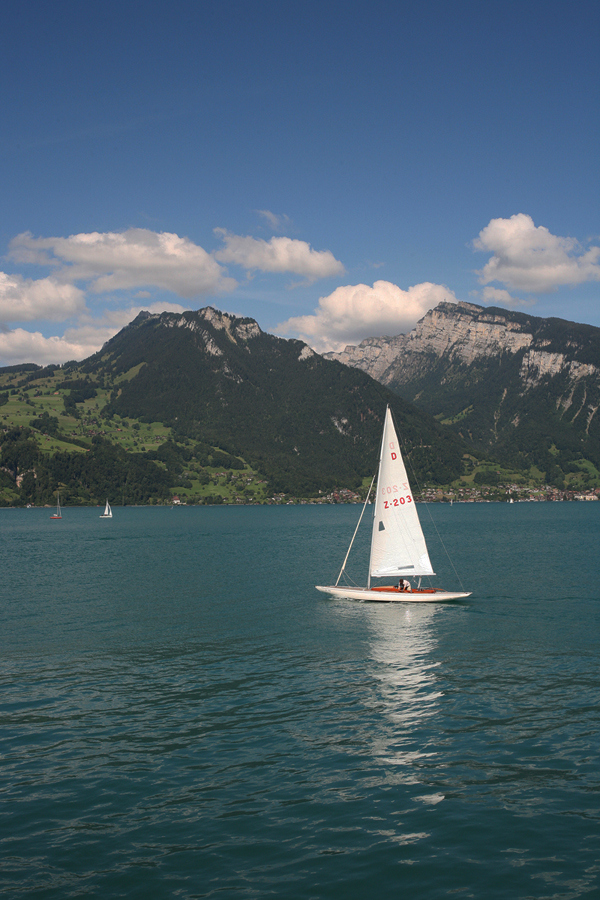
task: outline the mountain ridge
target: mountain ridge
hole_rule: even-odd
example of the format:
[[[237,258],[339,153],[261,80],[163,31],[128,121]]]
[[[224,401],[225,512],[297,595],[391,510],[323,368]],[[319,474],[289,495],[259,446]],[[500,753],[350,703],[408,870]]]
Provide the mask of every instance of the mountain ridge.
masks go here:
[[[600,328],[553,318],[545,319],[524,313],[460,302],[453,304],[446,301],[429,311],[410,333],[390,337],[370,338],[339,353],[329,353],[325,356],[363,370],[406,399],[414,402],[446,425],[481,448],[515,461],[520,457],[536,463],[555,466],[548,455],[558,452],[567,464],[579,456],[590,459],[597,467],[600,462]]]

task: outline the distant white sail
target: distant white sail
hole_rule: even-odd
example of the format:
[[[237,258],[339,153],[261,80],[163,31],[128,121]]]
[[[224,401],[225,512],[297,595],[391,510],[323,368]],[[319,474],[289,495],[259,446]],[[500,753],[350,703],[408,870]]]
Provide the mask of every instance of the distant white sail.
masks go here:
[[[112,511],[108,501],[107,499],[104,513],[99,517],[104,518],[112,518]]]
[[[386,412],[376,496],[370,559],[370,575],[374,577],[395,576],[419,576],[434,575],[399,445],[389,407]]]
[[[57,508],[56,513],[55,513],[49,518],[54,519],[61,519],[62,517],[61,509],[60,504],[60,496],[58,492],[57,494]]]

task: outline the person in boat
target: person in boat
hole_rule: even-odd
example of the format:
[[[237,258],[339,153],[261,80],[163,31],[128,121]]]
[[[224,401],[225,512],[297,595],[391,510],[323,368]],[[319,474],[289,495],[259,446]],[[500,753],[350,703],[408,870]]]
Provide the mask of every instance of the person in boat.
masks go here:
[[[409,581],[405,579],[400,578],[398,585],[398,589],[402,592],[412,592],[412,587]]]

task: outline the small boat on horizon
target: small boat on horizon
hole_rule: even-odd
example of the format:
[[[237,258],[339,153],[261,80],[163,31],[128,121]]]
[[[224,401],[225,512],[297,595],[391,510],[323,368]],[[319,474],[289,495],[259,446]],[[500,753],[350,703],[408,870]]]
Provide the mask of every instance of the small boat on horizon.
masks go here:
[[[112,511],[109,503],[107,498],[104,513],[100,515],[100,518],[112,518]]]
[[[50,518],[53,520],[61,519],[62,518],[59,493],[57,495],[57,508],[56,513],[52,514]]]

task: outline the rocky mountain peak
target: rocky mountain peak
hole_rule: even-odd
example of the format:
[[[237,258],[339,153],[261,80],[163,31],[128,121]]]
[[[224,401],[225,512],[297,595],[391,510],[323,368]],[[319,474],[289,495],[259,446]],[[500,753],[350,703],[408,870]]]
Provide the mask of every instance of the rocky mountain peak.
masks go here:
[[[327,353],[326,357],[359,368],[386,385],[407,383],[433,362],[445,359],[467,365],[499,355],[524,353],[522,365],[522,377],[524,384],[530,384],[549,374],[556,374],[565,368],[574,374],[582,368],[576,351],[584,345],[566,329],[563,343],[547,335],[546,323],[558,320],[545,320],[496,308],[485,308],[466,302],[451,303],[444,301],[425,315],[411,332],[393,337],[367,338],[357,346],[348,346],[340,353]],[[600,371],[592,360],[586,359],[586,374],[593,370]],[[587,326],[590,331],[600,331]]]
[[[238,317],[211,307],[206,307],[198,312],[198,316],[211,324],[215,329],[224,331],[235,343],[236,339],[247,340],[253,337],[258,337],[262,332],[255,319]]]
[[[409,400],[416,403],[462,435],[491,447],[502,443],[513,448],[520,444],[526,454],[532,446],[545,447],[545,453],[564,445],[570,453],[585,452],[600,463],[600,424],[596,415],[600,407],[600,329],[557,319],[546,319],[497,308],[485,308],[466,302],[443,302],[426,314],[409,333],[390,337],[371,337],[338,353],[328,353],[327,357],[360,369]]]

